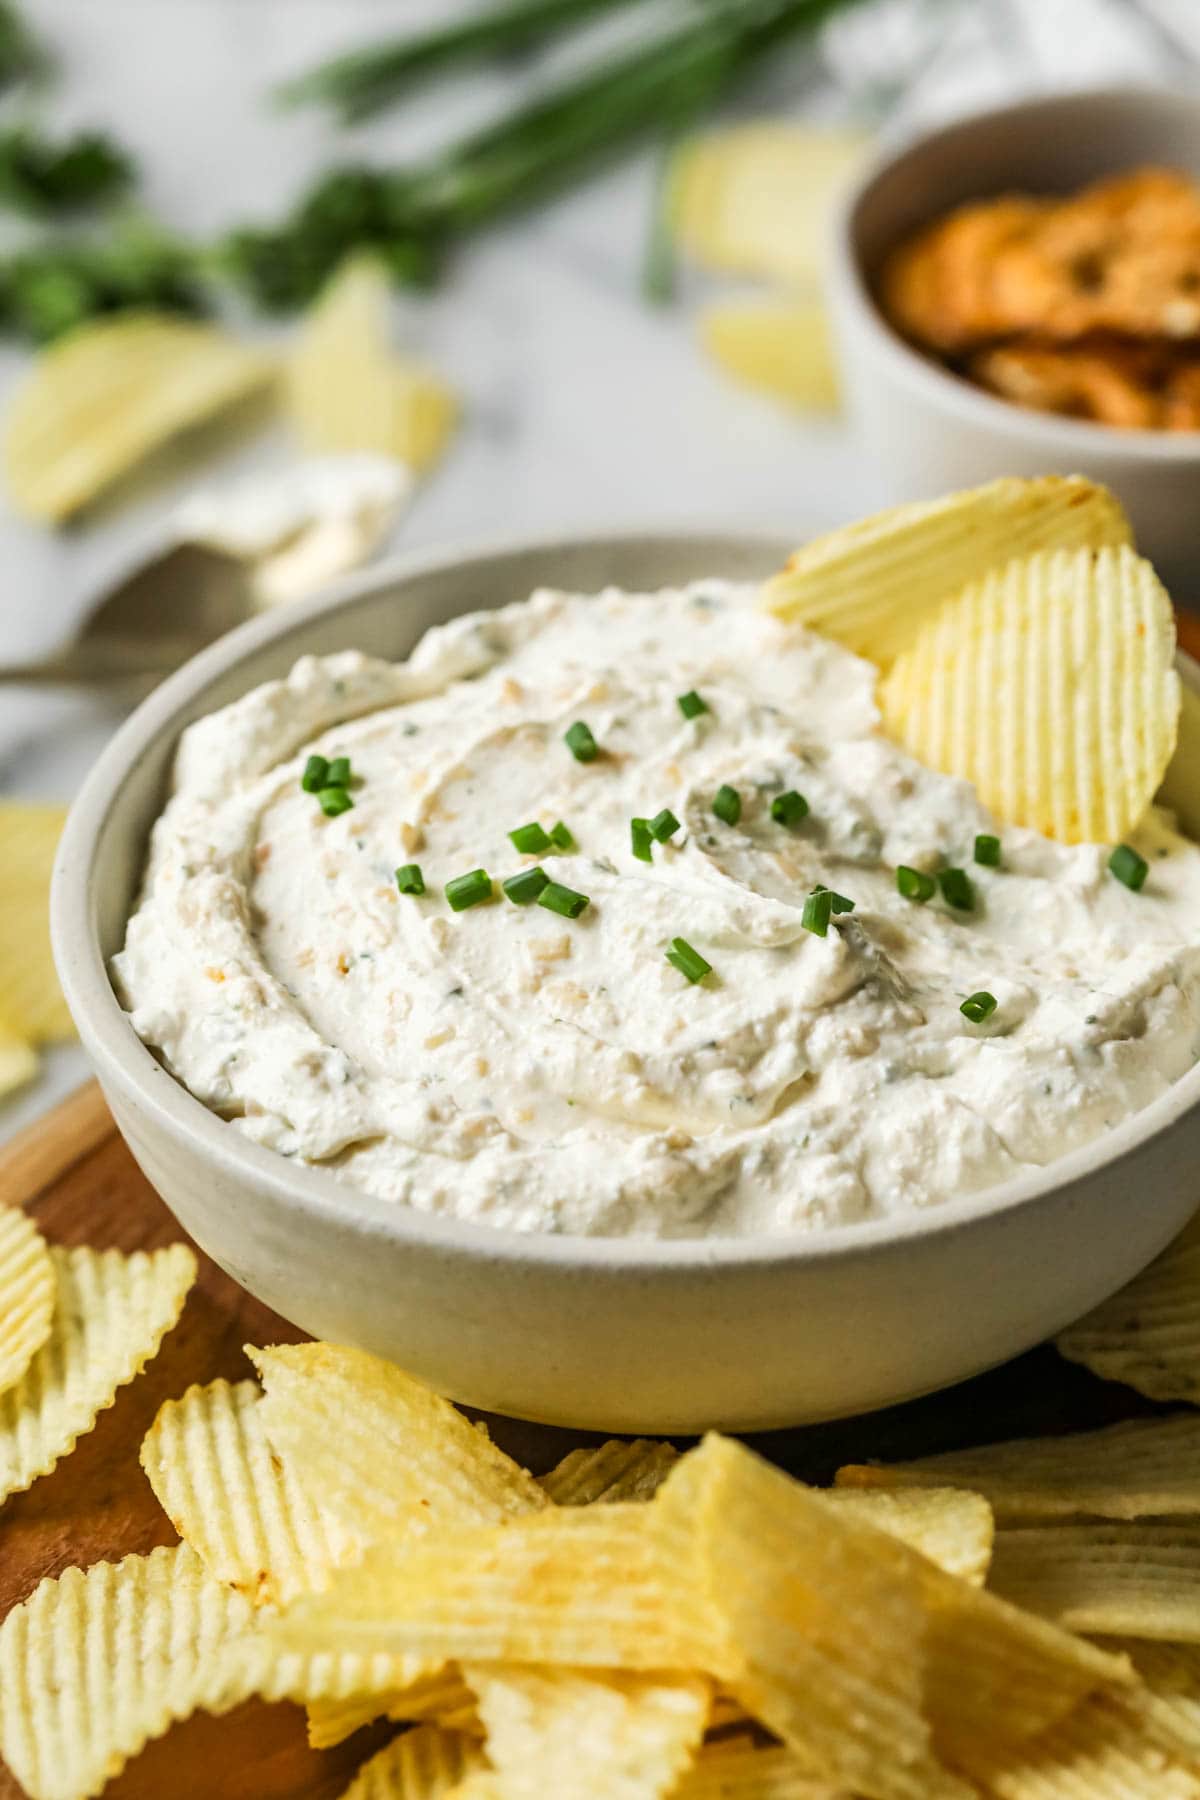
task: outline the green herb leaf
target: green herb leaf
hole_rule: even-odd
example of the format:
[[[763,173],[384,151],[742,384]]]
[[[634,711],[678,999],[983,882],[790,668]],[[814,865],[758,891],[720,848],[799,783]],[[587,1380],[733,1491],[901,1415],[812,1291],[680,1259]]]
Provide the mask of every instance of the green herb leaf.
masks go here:
[[[808,803],[802,795],[793,790],[777,795],[771,804],[771,817],[776,822],[789,827],[797,824],[805,818],[809,811]]]
[[[681,829],[680,822],[669,809],[665,808],[649,822],[649,829],[652,836],[658,843],[664,843]]]
[[[994,1013],[998,1004],[996,998],[988,991],[982,990],[973,994],[963,1001],[959,1010],[972,1023],[982,1023]]]
[[[537,896],[537,903],[545,908],[570,919],[575,919],[585,910],[590,903],[589,897],[554,881],[548,881]]]
[[[328,782],[329,764],[323,756],[312,754],[307,759],[301,779],[301,788],[308,793],[316,793],[331,783]]]
[[[328,767],[328,772],[326,786],[348,788],[352,779],[351,759],[346,756],[340,756],[331,760]]]
[[[460,912],[490,899],[493,893],[493,883],[486,871],[480,868],[454,878],[445,885],[445,896],[452,910]]]
[[[1001,863],[1001,841],[996,835],[980,834],[975,836],[973,857],[976,863],[983,866],[999,867]]]
[[[685,719],[693,719],[709,711],[708,705],[696,691],[693,690],[677,697],[677,703],[680,711]]]
[[[576,848],[576,842],[571,832],[564,822],[560,820],[551,829],[549,835],[552,843],[556,849],[565,853],[572,851]]]
[[[942,894],[948,905],[960,911],[973,911],[975,904],[974,888],[965,871],[959,868],[948,868],[940,872],[938,879]]]
[[[509,839],[518,851],[524,854],[542,854],[551,847],[552,838],[539,823],[534,822],[514,829],[508,833]]]
[[[418,864],[408,864],[396,869],[395,876],[398,889],[401,894],[415,896],[423,895],[426,891],[422,871]]]
[[[739,823],[741,815],[741,797],[737,790],[726,784],[722,784],[714,796],[712,807],[714,814],[725,823],[734,827]]]
[[[807,896],[802,913],[801,922],[803,928],[820,937],[826,937],[833,908],[833,897],[829,889],[819,889]]]
[[[317,796],[322,812],[328,817],[335,817],[353,808],[355,803],[345,788],[326,786],[319,790]]]
[[[502,882],[502,889],[508,899],[516,905],[525,905],[537,900],[550,883],[550,879],[539,865],[518,873]]]
[[[595,760],[599,753],[598,746],[590,728],[584,721],[576,721],[564,735],[564,740],[575,759],[581,763],[589,763]]]
[[[1108,860],[1108,868],[1115,877],[1132,891],[1140,891],[1146,881],[1149,865],[1133,848],[1126,844],[1121,844],[1114,848]]]
[[[652,847],[654,840],[650,822],[644,818],[636,817],[630,821],[631,833],[631,849],[634,857],[648,863],[653,862]]]
[[[923,904],[933,897],[936,890],[936,883],[933,877],[905,865],[899,865],[896,871],[896,883],[898,892],[907,899]]]
[[[711,972],[712,965],[682,937],[674,937],[665,953],[666,959],[693,984],[700,982]]]

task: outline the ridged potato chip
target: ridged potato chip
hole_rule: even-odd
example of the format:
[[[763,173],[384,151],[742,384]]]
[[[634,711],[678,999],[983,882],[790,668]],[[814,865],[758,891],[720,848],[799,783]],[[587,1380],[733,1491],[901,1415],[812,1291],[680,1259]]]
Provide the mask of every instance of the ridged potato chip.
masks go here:
[[[14,1386],[25,1373],[35,1352],[42,1347],[50,1333],[55,1302],[56,1278],[49,1250],[32,1220],[17,1207],[0,1205],[0,1393]]]
[[[1101,1521],[1059,1523],[1044,1527],[1013,1527],[997,1531],[990,1581],[995,1590],[1015,1604],[1073,1631],[1183,1642],[1200,1643],[1200,1523],[1189,1520],[1127,1523]]]
[[[572,1506],[650,1499],[679,1458],[679,1453],[670,1443],[647,1440],[614,1440],[594,1448],[582,1448],[569,1452],[556,1467],[539,1479],[542,1488],[553,1503]]]
[[[430,1721],[447,1729],[482,1736],[475,1695],[467,1686],[456,1665],[449,1665],[412,1682],[405,1688],[345,1700],[312,1702],[307,1709],[309,1743],[315,1748],[326,1748],[339,1742],[382,1715],[401,1722]]]
[[[33,1047],[15,1031],[0,1020],[0,1098],[15,1091],[36,1077],[39,1069],[39,1059]]]
[[[339,1800],[443,1800],[466,1793],[467,1777],[487,1768],[477,1740],[433,1726],[422,1726],[399,1737],[365,1763]]]
[[[1055,1437],[1013,1440],[892,1465],[850,1465],[837,1472],[838,1492],[903,1490],[916,1485],[936,1489],[950,1482],[984,1495],[1000,1523],[1089,1516],[1129,1520],[1145,1516],[1200,1513],[1200,1414],[1182,1414],[1167,1418],[1136,1419],[1098,1430]]]
[[[126,1256],[115,1250],[50,1249],[56,1281],[56,1301],[50,1332],[18,1382],[0,1396],[0,1498],[24,1489],[66,1455],[126,1384],[154,1357],[166,1332],[177,1322],[196,1273],[195,1256],[185,1245],[175,1245],[163,1250]]]
[[[386,272],[375,258],[363,257],[352,259],[334,278],[303,325],[286,367],[286,398],[293,422],[305,450],[319,454],[361,451],[391,456],[419,471],[427,470],[441,455],[458,421],[458,403],[452,391],[423,365],[394,351],[390,339],[391,286]]]
[[[1167,1643],[1129,1638],[1099,1639],[1105,1649],[1129,1658],[1143,1686],[1122,1697],[1122,1705],[1135,1710],[1144,1731],[1172,1753],[1200,1762],[1200,1645]]]
[[[747,1733],[705,1744],[692,1767],[672,1792],[671,1800],[854,1800],[848,1791],[812,1777],[802,1760],[785,1746],[766,1744]]]
[[[994,1529],[992,1508],[981,1494],[964,1491],[962,1487],[932,1486],[928,1488],[860,1491],[847,1487],[822,1492],[822,1498],[838,1507],[844,1515],[901,1539],[951,1574],[977,1585],[984,1582],[990,1561]]]
[[[197,1552],[209,1574],[243,1592],[254,1603],[285,1603],[299,1593],[321,1586],[331,1571],[356,1553],[356,1541],[335,1517],[323,1515],[304,1492],[287,1462],[273,1453],[262,1423],[262,1394],[256,1383],[216,1381],[206,1386],[193,1386],[178,1400],[163,1404],[141,1446],[141,1463],[158,1500],[183,1540]]]
[[[822,276],[826,221],[835,194],[863,156],[866,140],[857,134],[774,121],[736,126],[700,137],[686,144],[677,155],[671,173],[670,210],[677,242],[695,261],[720,272],[767,277],[792,285],[814,285]]]
[[[1167,1753],[1137,1714],[1120,1700],[1103,1694],[1091,1697],[1050,1730],[1021,1748],[999,1757],[982,1745],[965,1754],[964,1765],[990,1800],[1125,1800],[1200,1800],[1200,1775]]]
[[[264,389],[274,377],[274,361],[261,350],[235,341],[217,327],[165,314],[129,313],[95,319],[66,335],[42,353],[10,404],[4,442],[4,468],[11,498],[19,511],[40,522],[59,523],[80,510],[167,441]]]
[[[1011,477],[935,500],[902,504],[818,538],[798,550],[763,590],[763,602],[781,617],[803,624],[885,667],[913,642],[921,626],[944,602],[991,569],[1045,549],[1129,545],[1133,540],[1128,520],[1111,492],[1079,477],[1046,476],[1027,480]]]
[[[1131,1283],[1059,1335],[1055,1342],[1060,1355],[1084,1366],[1103,1379],[1119,1381],[1153,1399],[1200,1402],[1200,1222],[1195,1221]]]
[[[704,309],[699,322],[700,339],[707,352],[735,379],[808,413],[835,413],[839,405],[839,391],[826,313],[819,300],[728,300]]]
[[[1139,822],[1152,800],[1174,749],[1180,704],[1180,680],[1174,669],[1175,629],[1170,601],[1150,565],[1126,547],[1045,552],[1008,563],[964,589],[924,625],[881,685],[880,706],[888,730],[926,765],[968,780],[997,820],[1032,828],[1063,843],[1117,843]]]
[[[0,1003],[3,1025],[32,1044],[69,1040],[76,1033],[60,989],[51,954],[49,935],[49,885],[54,859],[65,818],[64,807],[0,801]]]
[[[426,1530],[432,1522],[484,1523],[550,1507],[549,1499],[538,1483],[448,1402],[386,1361],[358,1350],[322,1343],[248,1350],[265,1386],[262,1423],[271,1444],[289,1463],[312,1502],[336,1517],[365,1543]]]
[[[570,1669],[468,1664],[463,1673],[478,1698],[489,1760],[496,1771],[504,1800],[545,1800],[545,1796],[570,1794],[572,1800],[656,1800],[674,1792],[704,1733],[711,1695],[711,1685],[697,1675],[593,1675]]]

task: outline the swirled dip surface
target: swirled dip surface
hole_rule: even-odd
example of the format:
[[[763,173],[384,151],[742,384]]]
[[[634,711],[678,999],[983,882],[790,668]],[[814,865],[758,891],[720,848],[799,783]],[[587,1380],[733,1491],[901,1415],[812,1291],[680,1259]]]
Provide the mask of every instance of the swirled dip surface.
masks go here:
[[[922,768],[879,732],[872,668],[832,644],[756,611],[752,592],[716,582],[655,595],[550,593],[431,632],[404,666],[347,654],[313,660],[190,728],[180,743],[173,796],[155,827],[143,892],[113,973],[136,1030],[195,1095],[254,1140],[402,1204],[529,1231],[676,1236],[816,1229],[936,1205],[1053,1160],[1139,1109],[1191,1067],[1200,1049],[1200,854],[1152,816],[1138,841],[1151,866],[1144,891],[1133,894],[1106,871],[1107,847],[1062,848],[1029,832],[1005,831],[1001,869],[972,865],[974,835],[995,829],[967,785]],[[502,898],[498,881],[535,862],[592,902],[576,921]],[[970,914],[897,894],[895,866],[967,868],[977,901]],[[299,782],[309,752],[352,757],[354,809],[329,819]],[[574,852],[522,858],[507,840],[512,827],[562,820],[576,839]],[[630,820],[668,807],[683,826],[646,864],[630,852]],[[441,893],[446,880],[482,865],[497,881],[495,901],[454,914]],[[856,902],[819,937],[801,925],[804,900],[819,882]],[[679,935],[708,959],[714,973],[692,986],[663,955]],[[772,798],[797,789],[811,810],[792,828],[771,819]],[[582,717],[603,753],[580,764],[562,735]],[[393,870],[413,860],[424,869],[426,896],[399,895]],[[999,1002],[983,1025],[962,1017],[962,997],[983,988]],[[740,792],[741,822],[722,824],[711,807],[721,783]],[[695,688],[709,710],[685,720],[676,697]]]

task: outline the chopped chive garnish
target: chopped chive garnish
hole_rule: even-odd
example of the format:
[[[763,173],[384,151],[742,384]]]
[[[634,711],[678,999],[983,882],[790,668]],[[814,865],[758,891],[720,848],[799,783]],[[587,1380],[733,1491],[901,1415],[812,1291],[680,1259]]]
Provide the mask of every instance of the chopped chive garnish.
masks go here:
[[[978,991],[963,1001],[959,1010],[972,1023],[982,1023],[994,1013],[997,1007],[997,1000],[989,991]]]
[[[653,837],[650,822],[643,818],[636,817],[630,820],[632,854],[638,859],[649,863],[653,861],[652,853]]]
[[[775,822],[788,826],[799,823],[809,812],[809,806],[804,797],[793,789],[777,796],[771,803],[771,817]]]
[[[1113,875],[1132,891],[1138,891],[1143,887],[1148,873],[1148,863],[1131,847],[1124,843],[1114,848],[1108,860],[1108,868]]]
[[[493,891],[493,883],[486,871],[480,868],[454,878],[445,884],[445,896],[452,910],[460,912],[491,898]]]
[[[327,759],[317,754],[312,754],[307,759],[301,779],[301,787],[306,793],[315,794],[330,784],[328,780],[329,766]]]
[[[549,878],[539,865],[518,873],[502,882],[502,889],[508,899],[515,904],[522,905],[530,904],[537,899],[549,884]]]
[[[564,740],[576,760],[582,763],[588,763],[596,759],[599,753],[598,746],[590,728],[584,721],[576,721],[564,735]]]
[[[322,811],[327,817],[335,817],[354,807],[354,801],[344,787],[327,786],[319,790],[317,797]]]
[[[399,892],[406,895],[423,895],[426,891],[422,872],[418,864],[408,864],[396,869],[395,878]]]
[[[726,784],[722,784],[714,796],[712,804],[713,813],[726,824],[734,827],[740,821],[741,811],[741,798],[737,790]]]
[[[508,833],[509,839],[517,850],[524,854],[541,854],[551,847],[552,839],[540,824],[534,822],[515,829]]]
[[[667,960],[686,977],[688,981],[694,984],[699,982],[711,972],[712,965],[684,939],[677,937],[671,940],[670,946],[665,953]]]
[[[805,902],[801,921],[803,928],[821,937],[826,937],[833,906],[833,894],[826,888],[821,888],[809,895]]]
[[[692,719],[709,711],[707,704],[696,691],[692,690],[677,697],[677,703],[680,710],[685,719]]]
[[[992,867],[999,867],[1001,863],[1001,843],[999,837],[988,834],[980,834],[975,836],[973,858],[976,864]]]
[[[665,808],[649,822],[649,829],[654,839],[662,844],[680,830],[680,822],[669,809]]]
[[[330,761],[324,786],[347,788],[352,780],[351,760],[346,756],[339,756]]]
[[[575,849],[576,845],[574,837],[564,822],[560,820],[551,829],[549,835],[552,844],[558,849],[564,852],[568,852]]]
[[[548,881],[538,894],[537,899],[538,904],[566,918],[575,919],[585,910],[590,903],[589,897],[555,881]]]
[[[974,890],[970,879],[961,868],[948,868],[940,872],[938,880],[944,898],[948,905],[958,910],[973,911],[975,903]]]
[[[831,897],[831,910],[834,915],[849,913],[855,910],[855,902],[826,887],[825,884],[817,884],[810,892],[814,894],[825,892],[829,892]]]
[[[896,883],[898,892],[905,898],[921,903],[927,902],[936,892],[936,883],[933,877],[908,866],[900,865],[896,871]]]

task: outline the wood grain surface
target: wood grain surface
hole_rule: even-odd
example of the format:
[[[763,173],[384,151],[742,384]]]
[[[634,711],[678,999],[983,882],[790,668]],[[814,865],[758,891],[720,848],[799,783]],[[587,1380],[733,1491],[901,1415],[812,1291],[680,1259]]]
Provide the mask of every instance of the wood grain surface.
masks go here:
[[[173,1542],[176,1536],[139,1468],[138,1447],[160,1404],[198,1381],[251,1376],[243,1344],[298,1341],[305,1335],[258,1303],[198,1252],[200,1273],[181,1320],[146,1373],[125,1389],[71,1456],[0,1510],[0,1617],[45,1575]],[[1154,1408],[1124,1388],[1100,1382],[1044,1347],[954,1390],[865,1418],[759,1437],[755,1447],[806,1480],[827,1481],[842,1461],[909,1456],[1005,1436],[1080,1429]],[[90,1084],[0,1152],[0,1200],[24,1204],[52,1243],[152,1249],[186,1236],[141,1174],[117,1133],[97,1087]],[[309,1750],[299,1707],[251,1702],[223,1718],[195,1717],[152,1744],[105,1791],[110,1800],[336,1800],[357,1768],[396,1728],[373,1726],[329,1752]],[[546,1469],[570,1447],[596,1438],[489,1417],[495,1439],[537,1472]],[[0,1763],[0,1800],[21,1800],[22,1791]]]

